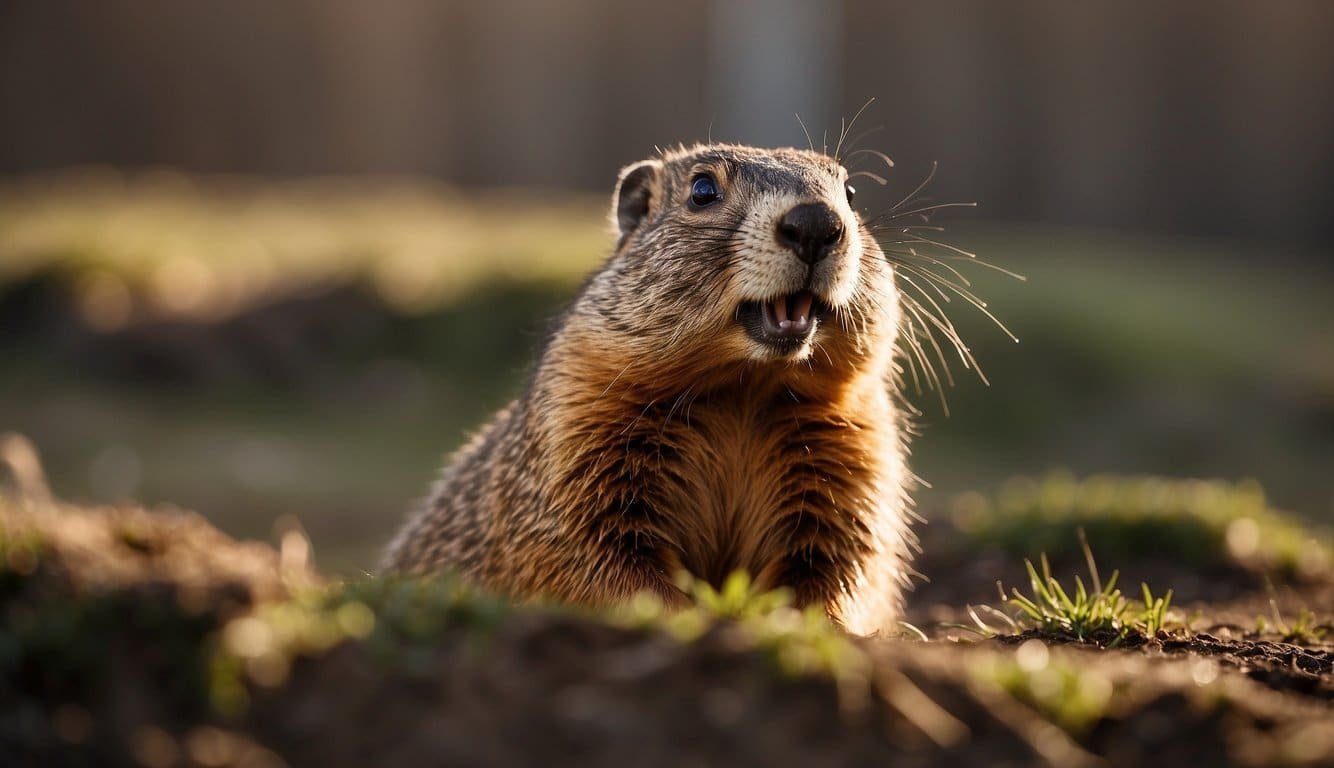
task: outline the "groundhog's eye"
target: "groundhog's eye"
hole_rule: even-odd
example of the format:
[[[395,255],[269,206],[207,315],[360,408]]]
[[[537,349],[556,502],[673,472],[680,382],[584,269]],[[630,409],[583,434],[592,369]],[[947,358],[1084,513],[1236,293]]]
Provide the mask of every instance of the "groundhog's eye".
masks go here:
[[[846,185],[846,191],[847,199],[850,204],[852,203],[855,196],[856,192],[855,188],[850,184]]]
[[[693,179],[691,189],[691,203],[697,207],[704,207],[720,200],[722,196],[713,178],[706,174],[700,174]]]

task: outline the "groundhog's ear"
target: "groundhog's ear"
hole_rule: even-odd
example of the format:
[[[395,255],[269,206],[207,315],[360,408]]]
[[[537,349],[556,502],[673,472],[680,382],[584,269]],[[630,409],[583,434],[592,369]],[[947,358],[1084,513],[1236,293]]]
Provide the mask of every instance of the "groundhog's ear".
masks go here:
[[[613,215],[618,231],[618,248],[626,239],[636,229],[655,204],[659,195],[660,182],[662,163],[657,160],[645,160],[622,169],[613,201]]]

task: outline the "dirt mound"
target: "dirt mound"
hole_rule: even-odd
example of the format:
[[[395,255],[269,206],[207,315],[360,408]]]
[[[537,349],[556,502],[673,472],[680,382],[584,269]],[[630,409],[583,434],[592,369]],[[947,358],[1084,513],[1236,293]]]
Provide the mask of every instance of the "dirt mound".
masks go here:
[[[1334,758],[1330,649],[1199,635],[1148,639],[1108,649],[1029,634],[975,642],[855,641],[814,617],[780,606],[756,612],[741,604],[726,619],[699,609],[669,616],[645,605],[624,615],[590,616],[561,609],[517,608],[447,582],[379,581],[325,587],[306,567],[295,544],[285,554],[261,544],[233,542],[193,514],[0,501],[0,612],[6,629],[0,641],[0,764],[202,766],[465,764],[512,765],[852,764],[955,765],[967,764],[1136,765],[1190,758],[1220,765],[1327,764]]]
[[[234,596],[244,605],[286,598],[294,588],[313,587],[322,581],[300,554],[284,554],[261,542],[238,542],[216,530],[198,514],[167,507],[151,511],[131,505],[87,508],[56,502],[13,501],[0,496],[0,527],[8,572],[16,576],[30,576],[40,568],[43,572],[26,584],[54,582],[72,594],[113,591],[122,588],[166,588],[180,592],[188,601],[210,607],[223,595]]]

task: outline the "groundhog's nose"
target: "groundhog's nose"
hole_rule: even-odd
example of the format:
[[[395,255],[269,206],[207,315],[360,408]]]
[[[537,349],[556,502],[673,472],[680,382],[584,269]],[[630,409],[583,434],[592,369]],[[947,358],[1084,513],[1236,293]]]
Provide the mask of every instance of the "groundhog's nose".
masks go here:
[[[779,242],[790,249],[804,262],[812,264],[828,256],[841,241],[844,234],[844,227],[841,219],[834,210],[823,202],[799,204],[782,216],[778,224],[777,235]]]

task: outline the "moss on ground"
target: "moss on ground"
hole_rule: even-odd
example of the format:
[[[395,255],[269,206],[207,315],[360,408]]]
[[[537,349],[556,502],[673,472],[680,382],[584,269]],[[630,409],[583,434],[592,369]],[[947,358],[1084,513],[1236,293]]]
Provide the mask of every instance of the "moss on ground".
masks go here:
[[[1334,563],[1334,540],[1329,531],[1309,528],[1292,515],[1270,507],[1259,483],[1097,475],[1079,480],[1069,473],[1054,473],[1040,479],[1016,478],[1005,483],[993,497],[971,492],[956,499],[950,520],[957,530],[980,546],[997,546],[1015,557],[1035,558],[1042,553],[1068,561],[1081,559],[1078,531],[1082,530],[1104,561],[1115,562],[1162,558],[1200,567],[1217,566],[1238,567],[1274,575],[1282,579],[1313,580],[1327,578]]]

